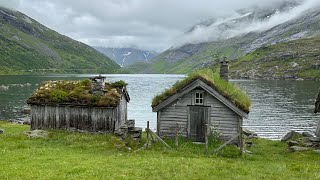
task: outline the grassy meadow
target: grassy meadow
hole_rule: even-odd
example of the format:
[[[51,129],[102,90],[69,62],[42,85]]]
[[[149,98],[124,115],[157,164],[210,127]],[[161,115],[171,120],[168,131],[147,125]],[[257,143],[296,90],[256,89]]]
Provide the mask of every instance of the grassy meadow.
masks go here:
[[[23,133],[29,130],[29,126],[25,125],[17,125],[0,121],[0,128],[6,131],[0,135],[0,179],[227,179],[320,179],[320,154],[313,152],[299,152],[291,153],[287,151],[287,145],[283,142],[258,139],[254,140],[254,146],[247,149],[253,153],[252,155],[248,154],[241,156],[235,148],[230,146],[221,150],[218,155],[206,155],[205,150],[203,145],[196,145],[186,141],[180,141],[180,145],[176,148],[172,149],[167,149],[161,144],[152,144],[151,148],[146,150],[134,151],[143,145],[128,141],[126,143],[114,136],[101,134],[89,134],[73,132],[67,132],[55,130],[49,131],[48,138],[29,138]],[[174,142],[168,141],[172,148]],[[211,145],[210,151],[214,150],[214,145]]]

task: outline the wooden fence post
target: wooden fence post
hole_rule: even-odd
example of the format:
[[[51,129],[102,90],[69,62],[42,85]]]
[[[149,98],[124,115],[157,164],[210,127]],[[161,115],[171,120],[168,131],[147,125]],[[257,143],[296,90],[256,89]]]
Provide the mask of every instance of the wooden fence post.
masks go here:
[[[146,148],[150,147],[149,146],[149,132],[150,134],[149,129],[149,121],[147,121],[147,130],[146,128],[147,136],[147,143]]]
[[[205,124],[205,142],[206,154],[208,154],[208,124]]]
[[[175,140],[175,144],[177,148],[179,144],[178,143],[178,134],[179,128],[178,130],[179,126],[177,121],[176,126],[175,132],[176,130],[175,137],[176,135]]]

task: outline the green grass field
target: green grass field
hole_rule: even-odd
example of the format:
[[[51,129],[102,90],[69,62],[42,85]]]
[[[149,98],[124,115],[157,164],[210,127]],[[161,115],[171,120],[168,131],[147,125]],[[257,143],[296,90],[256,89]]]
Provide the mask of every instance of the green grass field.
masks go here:
[[[82,134],[74,132],[49,131],[49,138],[29,138],[23,133],[29,130],[29,126],[25,125],[16,125],[0,121],[0,129],[4,129],[5,133],[0,135],[0,179],[320,179],[320,155],[313,152],[304,152],[288,153],[286,144],[281,142],[259,139],[255,139],[253,148],[248,149],[254,153],[252,155],[246,154],[240,157],[233,147],[228,147],[222,150],[219,155],[206,155],[203,145],[194,145],[185,141],[177,148],[171,150],[167,149],[160,144],[153,144],[150,149],[133,152],[140,145],[133,143],[128,143],[132,146],[132,150],[128,150],[123,142],[117,138],[110,135],[94,134]]]

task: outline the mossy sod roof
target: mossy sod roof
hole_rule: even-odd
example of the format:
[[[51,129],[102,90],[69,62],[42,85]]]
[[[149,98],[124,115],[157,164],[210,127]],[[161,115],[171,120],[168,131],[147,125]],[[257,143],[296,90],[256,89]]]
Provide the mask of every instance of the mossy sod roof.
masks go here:
[[[243,111],[247,113],[249,113],[251,104],[251,101],[248,95],[242,90],[233,84],[225,81],[226,80],[221,79],[218,73],[208,68],[209,69],[202,69],[194,72],[190,74],[184,79],[180,81],[173,85],[170,89],[166,89],[163,93],[154,97],[152,103],[152,107],[155,107],[168,98],[181,90],[192,82],[198,79],[202,80],[205,83],[214,89]]]
[[[105,88],[105,93],[102,95],[98,95],[90,93],[92,81],[88,80],[83,80],[81,81],[47,81],[43,82],[40,86],[32,95],[27,101],[28,104],[61,104],[84,105],[88,106],[111,107],[116,107],[119,103],[122,92],[123,87],[127,85],[124,81],[119,81],[112,83],[106,83]]]

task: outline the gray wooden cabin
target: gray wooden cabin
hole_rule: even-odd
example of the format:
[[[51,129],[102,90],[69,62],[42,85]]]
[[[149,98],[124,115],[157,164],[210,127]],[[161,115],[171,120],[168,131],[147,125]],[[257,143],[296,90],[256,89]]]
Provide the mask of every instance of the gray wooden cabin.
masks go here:
[[[242,146],[242,127],[243,119],[248,117],[247,113],[240,109],[210,86],[200,79],[196,79],[188,84],[187,86],[162,102],[153,108],[153,112],[157,112],[157,132],[160,137],[175,136],[175,131],[178,122],[179,127],[183,129],[182,134],[184,137],[188,137],[198,142],[204,142],[205,138],[205,128],[207,123],[207,133],[211,130],[217,130],[220,134],[220,138],[223,140],[228,140],[240,133],[241,135],[232,143]]]
[[[75,129],[88,131],[93,132],[113,132],[123,125],[127,119],[127,104],[130,100],[129,95],[125,86],[124,86],[119,93],[122,94],[116,107],[102,106],[95,106],[83,104],[53,103],[39,103],[27,102],[31,107],[31,129]]]

